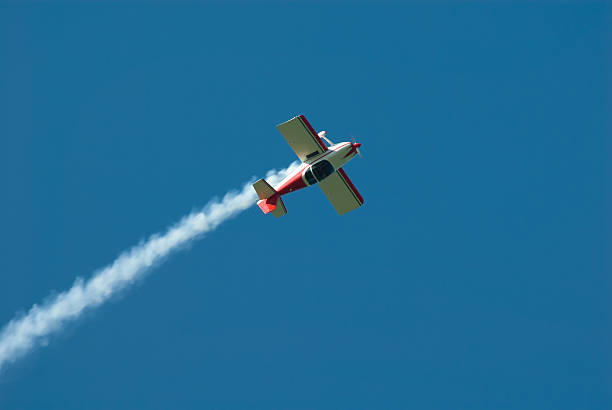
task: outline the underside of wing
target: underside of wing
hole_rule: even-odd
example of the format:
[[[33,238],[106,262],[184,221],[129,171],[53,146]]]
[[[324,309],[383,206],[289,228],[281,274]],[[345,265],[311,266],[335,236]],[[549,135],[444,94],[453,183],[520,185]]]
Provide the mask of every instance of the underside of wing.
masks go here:
[[[318,184],[325,195],[340,215],[347,213],[359,207],[363,204],[364,200],[350,180],[342,168],[322,181]]]
[[[303,162],[321,153],[325,152],[328,148],[317,134],[304,116],[300,115],[284,123],[277,125],[278,129],[302,162]]]

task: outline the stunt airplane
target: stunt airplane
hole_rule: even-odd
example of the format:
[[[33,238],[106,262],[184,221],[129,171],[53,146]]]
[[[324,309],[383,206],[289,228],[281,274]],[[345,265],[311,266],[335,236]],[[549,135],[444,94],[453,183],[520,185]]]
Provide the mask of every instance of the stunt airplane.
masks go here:
[[[362,144],[354,142],[344,142],[335,144],[326,137],[326,131],[322,131],[317,134],[308,121],[302,114],[277,126],[278,129],[302,162],[297,170],[280,182],[277,188],[273,188],[263,179],[256,181],[253,186],[259,198],[258,205],[265,214],[272,213],[275,217],[279,217],[287,213],[286,209],[281,196],[317,183],[340,216],[357,208],[363,204],[364,200],[341,167],[357,155],[361,155],[359,149]],[[328,142],[329,147],[324,143],[322,139]]]

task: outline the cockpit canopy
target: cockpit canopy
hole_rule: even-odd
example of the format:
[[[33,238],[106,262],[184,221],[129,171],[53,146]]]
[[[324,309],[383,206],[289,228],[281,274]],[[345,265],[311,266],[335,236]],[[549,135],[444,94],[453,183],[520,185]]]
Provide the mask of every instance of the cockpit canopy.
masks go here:
[[[335,170],[333,166],[329,161],[325,160],[321,160],[308,168],[304,175],[309,185],[313,185],[323,180],[333,173]]]

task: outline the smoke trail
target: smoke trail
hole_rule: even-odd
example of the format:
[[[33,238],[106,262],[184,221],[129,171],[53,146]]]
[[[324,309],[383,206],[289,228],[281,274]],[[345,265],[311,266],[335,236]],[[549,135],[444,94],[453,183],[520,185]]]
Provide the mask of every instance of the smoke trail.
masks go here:
[[[13,319],[0,331],[0,370],[8,363],[16,360],[37,346],[45,343],[46,337],[62,328],[67,322],[75,320],[86,310],[98,306],[145,275],[150,268],[181,247],[204,234],[213,230],[221,223],[252,206],[257,198],[250,182],[241,191],[227,193],[222,200],[212,201],[201,210],[185,217],[162,235],[154,234],[145,242],[123,253],[109,265],[97,272],[87,281],[77,277],[73,286],[40,306],[35,304],[25,316]],[[277,172],[273,170],[268,172],[266,179],[273,186],[298,167],[298,163],[294,162],[287,168]]]

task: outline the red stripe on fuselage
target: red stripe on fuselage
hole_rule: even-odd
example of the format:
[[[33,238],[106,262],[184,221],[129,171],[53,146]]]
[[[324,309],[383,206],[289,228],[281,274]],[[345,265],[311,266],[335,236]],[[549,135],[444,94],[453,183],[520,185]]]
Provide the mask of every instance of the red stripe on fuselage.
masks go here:
[[[278,188],[277,193],[278,195],[282,195],[307,187],[306,183],[302,177],[303,172],[306,167],[300,167],[299,171],[298,171],[286,182]]]
[[[313,163],[313,164],[317,162],[328,155],[336,151],[350,143],[351,142],[347,142],[345,143],[339,145],[339,146],[332,150],[329,150],[326,152],[320,157],[316,159]]]

